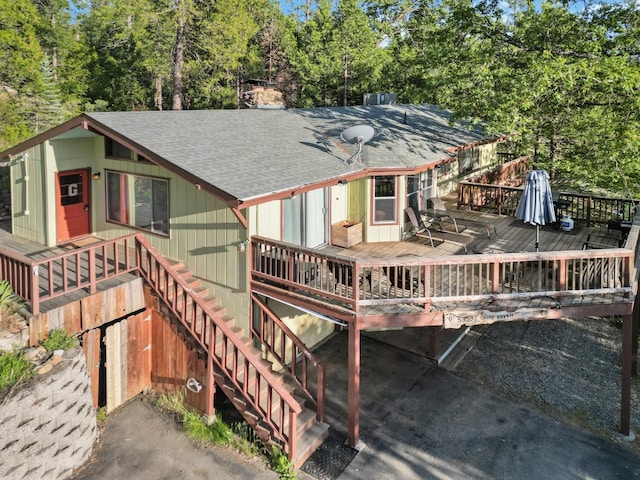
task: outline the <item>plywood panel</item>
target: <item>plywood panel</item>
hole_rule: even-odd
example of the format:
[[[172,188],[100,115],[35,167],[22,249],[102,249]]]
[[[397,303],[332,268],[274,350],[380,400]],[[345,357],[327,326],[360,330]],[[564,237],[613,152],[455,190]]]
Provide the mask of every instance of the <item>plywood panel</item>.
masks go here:
[[[129,369],[128,360],[128,325],[131,320],[127,319],[119,323],[120,328],[119,329],[119,367],[120,365],[119,382],[117,385],[117,393],[118,405],[120,405],[127,401],[130,397],[128,394],[128,378],[127,373]]]
[[[106,392],[107,402],[106,406],[107,412],[111,412],[127,400],[127,390],[126,373],[128,369],[127,362],[127,330],[128,321],[124,320],[120,322],[110,326],[106,330],[105,342],[106,346],[106,367],[107,373]]]

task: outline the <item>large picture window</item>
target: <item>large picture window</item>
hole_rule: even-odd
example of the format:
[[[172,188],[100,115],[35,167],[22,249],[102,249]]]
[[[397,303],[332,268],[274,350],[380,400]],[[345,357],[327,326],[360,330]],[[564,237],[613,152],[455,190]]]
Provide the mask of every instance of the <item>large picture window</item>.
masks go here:
[[[373,200],[374,224],[396,223],[397,199],[397,188],[395,176],[377,176],[373,178],[374,184],[374,196]]]
[[[169,235],[169,211],[168,180],[115,172],[106,172],[107,186],[107,220],[159,234]]]

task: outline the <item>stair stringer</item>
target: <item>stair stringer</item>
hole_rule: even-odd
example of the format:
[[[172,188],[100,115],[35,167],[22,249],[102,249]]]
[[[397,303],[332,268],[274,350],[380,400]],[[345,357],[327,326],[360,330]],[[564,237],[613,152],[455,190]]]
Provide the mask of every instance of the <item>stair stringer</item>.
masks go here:
[[[299,466],[301,457],[296,450],[298,436],[302,437],[311,426],[318,430],[314,416],[309,414],[310,410],[304,407],[304,401],[293,396],[295,386],[283,380],[283,376],[273,371],[271,362],[263,359],[260,350],[253,347],[252,342],[218,304],[216,299],[208,296],[208,290],[200,288],[199,282],[193,282],[190,272],[180,265],[175,265],[158,253],[142,235],[136,237],[146,255],[140,253],[139,272],[165,307],[189,333],[208,358],[209,378],[217,383],[264,442],[281,446],[294,463]],[[299,452],[306,457],[308,452]],[[305,421],[298,422],[299,417]]]

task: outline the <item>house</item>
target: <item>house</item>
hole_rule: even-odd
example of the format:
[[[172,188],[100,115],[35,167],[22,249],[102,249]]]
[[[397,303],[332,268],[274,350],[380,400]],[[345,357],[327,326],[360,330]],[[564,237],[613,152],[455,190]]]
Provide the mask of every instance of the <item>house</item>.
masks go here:
[[[421,209],[429,198],[458,190],[463,181],[498,164],[498,139],[488,139],[482,131],[448,124],[449,113],[429,105],[384,105],[294,110],[181,111],[85,113],[0,154],[11,170],[12,236],[55,251],[55,260],[37,260],[0,249],[2,276],[10,279],[16,291],[31,303],[35,326],[59,316],[78,316],[63,322],[70,332],[84,334],[87,357],[100,355],[100,340],[113,324],[130,319],[114,338],[129,337],[129,363],[139,336],[153,337],[153,361],[144,356],[146,381],[127,377],[128,395],[134,394],[132,385],[160,384],[166,389],[183,387],[157,372],[168,363],[186,379],[195,405],[212,415],[215,390],[225,392],[261,437],[277,442],[298,465],[326,435],[323,419],[324,392],[321,366],[314,364],[311,349],[334,333],[337,324],[350,330],[349,442],[354,446],[359,442],[358,411],[359,332],[371,328],[396,328],[409,325],[453,328],[479,323],[534,318],[551,318],[583,312],[573,302],[561,303],[579,290],[582,296],[611,294],[611,300],[597,308],[630,316],[635,292],[634,249],[590,253],[601,270],[604,261],[620,281],[599,284],[575,283],[584,253],[560,254],[465,255],[428,258],[392,256],[384,259],[345,257],[332,244],[382,245],[404,240],[409,230],[403,211],[408,205]],[[146,294],[104,293],[95,301],[73,300],[65,294],[82,290],[99,296],[98,283],[113,282],[122,273],[145,279]],[[538,275],[538,286],[497,291],[505,276],[535,263],[550,274]],[[373,127],[373,137],[365,143],[342,141],[341,132],[358,124]],[[529,299],[542,295],[554,298],[554,307],[530,307]],[[162,317],[150,333],[143,324],[147,311]],[[522,305],[507,312],[498,300],[516,297]],[[478,303],[490,299],[496,307],[474,315]],[[180,355],[167,348],[169,336],[181,345]],[[293,395],[301,389],[308,397],[309,409]],[[317,367],[315,385],[310,385],[308,371]],[[300,360],[304,374],[299,373],[292,359]],[[172,364],[184,353],[184,365]],[[112,363],[110,369],[131,371]],[[117,308],[105,307],[114,297]],[[293,379],[284,385],[282,372]],[[553,287],[545,284],[553,276]]]

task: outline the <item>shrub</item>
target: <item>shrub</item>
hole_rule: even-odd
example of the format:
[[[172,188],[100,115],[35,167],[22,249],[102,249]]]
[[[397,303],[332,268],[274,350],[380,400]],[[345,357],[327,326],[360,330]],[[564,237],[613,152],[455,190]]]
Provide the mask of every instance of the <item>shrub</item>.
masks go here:
[[[33,370],[28,360],[24,357],[24,353],[19,350],[14,350],[16,351],[0,354],[0,391],[12,386],[22,381],[26,381],[33,376]]]
[[[206,424],[198,413],[187,410],[183,415],[183,426],[189,438],[201,444],[220,444],[227,445],[231,443],[233,436],[233,431],[226,425],[218,415],[211,425]]]
[[[6,302],[8,302],[13,296],[13,291],[10,284],[7,280],[2,280],[0,283],[0,308],[2,308]]]
[[[54,329],[49,332],[46,338],[41,341],[41,344],[47,351],[52,352],[56,350],[69,350],[78,346],[78,339],[75,337],[70,337],[64,329]]]
[[[183,428],[190,439],[202,445],[215,444],[229,445],[246,454],[253,455],[263,454],[267,457],[270,467],[284,480],[297,480],[298,478],[293,465],[289,460],[286,455],[280,448],[274,447],[270,450],[247,424],[243,422],[234,423],[230,426],[224,422],[220,415],[216,415],[216,420],[210,425],[206,424],[198,413],[189,410],[184,404],[184,389],[177,393],[161,394],[156,403],[157,407],[174,413],[181,417]]]
[[[272,449],[269,461],[271,469],[279,475],[281,480],[297,480],[297,476],[293,464],[282,450],[274,446]]]

